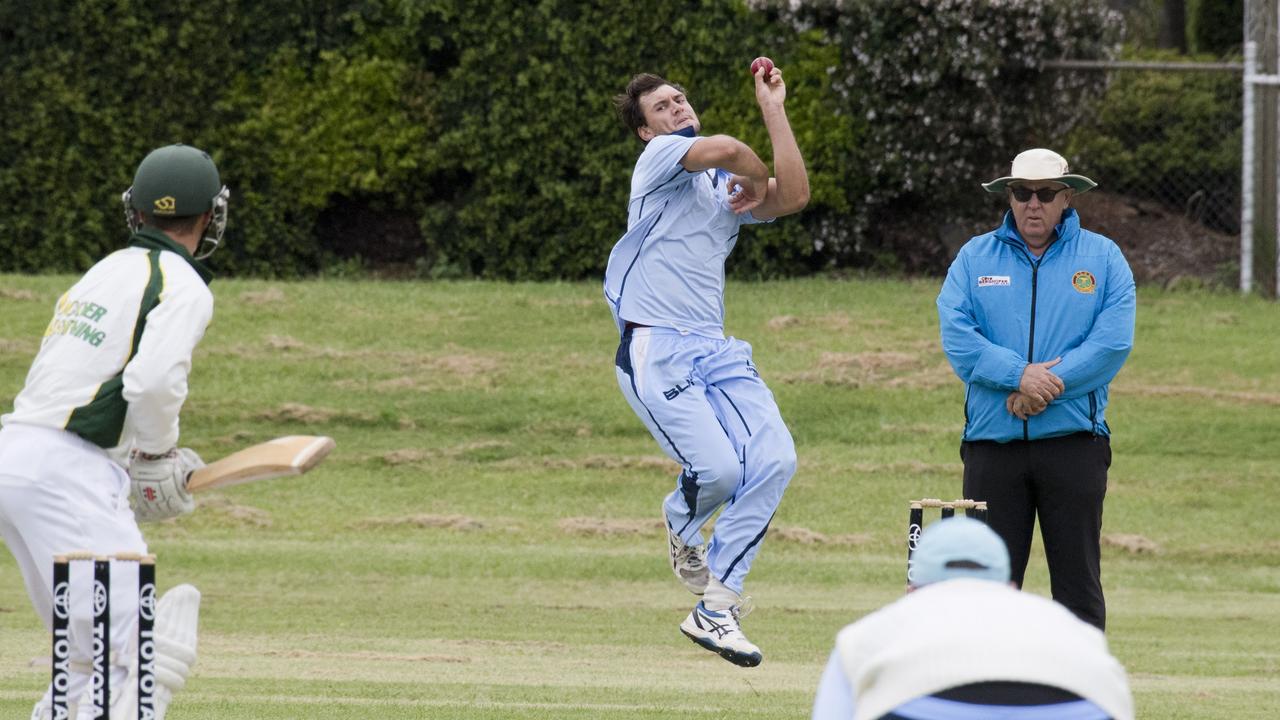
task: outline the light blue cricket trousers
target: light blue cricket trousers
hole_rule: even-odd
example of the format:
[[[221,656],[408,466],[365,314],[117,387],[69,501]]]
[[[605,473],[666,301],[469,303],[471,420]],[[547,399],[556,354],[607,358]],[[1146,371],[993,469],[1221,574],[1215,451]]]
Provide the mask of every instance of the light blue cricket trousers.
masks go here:
[[[616,358],[616,374],[624,396],[666,454],[682,466],[675,489],[663,502],[667,524],[687,543],[701,543],[700,530],[723,505],[708,547],[708,565],[713,576],[732,590],[741,594],[744,580],[796,466],[795,446],[770,390],[760,378],[751,360],[751,345],[733,338],[715,339],[683,334],[669,328],[635,327],[624,332]]]

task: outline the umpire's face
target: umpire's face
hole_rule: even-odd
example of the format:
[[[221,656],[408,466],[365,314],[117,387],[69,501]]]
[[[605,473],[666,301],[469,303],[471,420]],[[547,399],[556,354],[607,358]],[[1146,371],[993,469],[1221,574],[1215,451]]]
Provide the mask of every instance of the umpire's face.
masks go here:
[[[640,97],[639,101],[646,123],[636,131],[642,141],[647,142],[658,136],[668,134],[686,127],[692,127],[696,133],[701,127],[697,115],[683,92],[670,85],[663,85]]]
[[[1072,191],[1063,184],[1050,181],[1025,181],[1009,187],[1010,204],[1018,231],[1030,249],[1038,255],[1050,242],[1065,210],[1068,206]]]

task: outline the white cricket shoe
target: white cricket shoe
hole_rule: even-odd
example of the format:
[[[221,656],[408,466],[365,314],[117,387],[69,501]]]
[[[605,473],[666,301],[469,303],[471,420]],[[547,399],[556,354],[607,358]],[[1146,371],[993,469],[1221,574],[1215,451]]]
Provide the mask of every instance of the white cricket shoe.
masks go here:
[[[743,667],[755,667],[762,662],[762,654],[760,649],[746,638],[739,625],[739,608],[735,606],[722,611],[708,610],[701,600],[681,624],[680,628],[683,634],[702,647],[719,655],[730,662]]]
[[[686,544],[668,525],[668,544],[670,565],[677,578],[692,593],[700,596],[704,594],[711,578],[706,560],[706,544],[692,545]]]

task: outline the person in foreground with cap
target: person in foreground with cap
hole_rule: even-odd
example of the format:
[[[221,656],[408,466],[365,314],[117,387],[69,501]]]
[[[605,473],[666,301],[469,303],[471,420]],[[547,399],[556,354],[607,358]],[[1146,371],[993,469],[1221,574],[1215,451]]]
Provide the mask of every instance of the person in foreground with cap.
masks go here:
[[[1006,195],[1010,208],[999,228],[969,240],[954,259],[937,300],[942,346],[953,369],[966,386],[961,454],[964,465],[963,496],[989,502],[991,526],[1007,544],[1014,583],[1021,588],[1038,516],[1050,574],[1052,596],[1084,621],[1104,630],[1106,613],[1100,573],[1100,545],[1103,505],[1111,456],[1107,419],[1108,387],[1132,350],[1136,302],[1134,277],[1120,249],[1110,239],[1082,228],[1079,214],[1069,206],[1073,196],[1096,187],[1090,178],[1070,173],[1066,161],[1053,151],[1037,147],[1017,155],[1010,175],[982,185],[988,192]]]
[[[90,563],[71,563],[69,591],[52,594],[54,556],[80,551],[103,555],[148,553],[137,522],[161,520],[189,512],[196,506],[186,489],[187,474],[204,465],[194,451],[178,447],[180,410],[186,398],[193,351],[212,318],[211,274],[201,261],[218,246],[225,226],[229,195],[209,154],[188,145],[171,145],[154,150],[143,159],[122,199],[130,235],[128,245],[99,260],[60,298],[12,412],[0,418],[0,535],[18,563],[34,608],[48,627],[55,612],[69,617],[69,686],[51,688],[32,710],[32,720],[91,717],[89,668],[93,659]],[[113,563],[110,604],[109,720],[147,716],[163,720],[173,693],[182,688],[195,658],[200,593],[192,585],[180,584],[167,591],[155,607],[155,688],[150,704],[138,709],[137,563]]]
[[[1002,540],[983,523],[962,516],[938,521],[925,528],[913,557],[914,583],[906,596],[841,630],[817,690],[812,720],[969,720],[997,718],[1004,720],[1133,720],[1134,708],[1125,670],[1109,652],[1103,632],[1077,619],[1061,605],[1040,596],[1015,590],[1010,581],[1009,556]]]

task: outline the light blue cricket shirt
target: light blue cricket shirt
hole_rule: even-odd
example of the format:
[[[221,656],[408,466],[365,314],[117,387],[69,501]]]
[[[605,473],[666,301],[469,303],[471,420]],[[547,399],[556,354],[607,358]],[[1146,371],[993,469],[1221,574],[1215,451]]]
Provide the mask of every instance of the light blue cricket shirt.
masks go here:
[[[680,161],[699,138],[673,134],[652,138],[639,158],[633,173],[628,213],[628,230],[611,251],[603,288],[620,331],[627,322],[659,327],[716,339],[724,339],[724,262],[738,240],[740,225],[759,222],[750,213],[736,214],[727,205],[729,173],[718,169],[695,172],[685,170]]]

